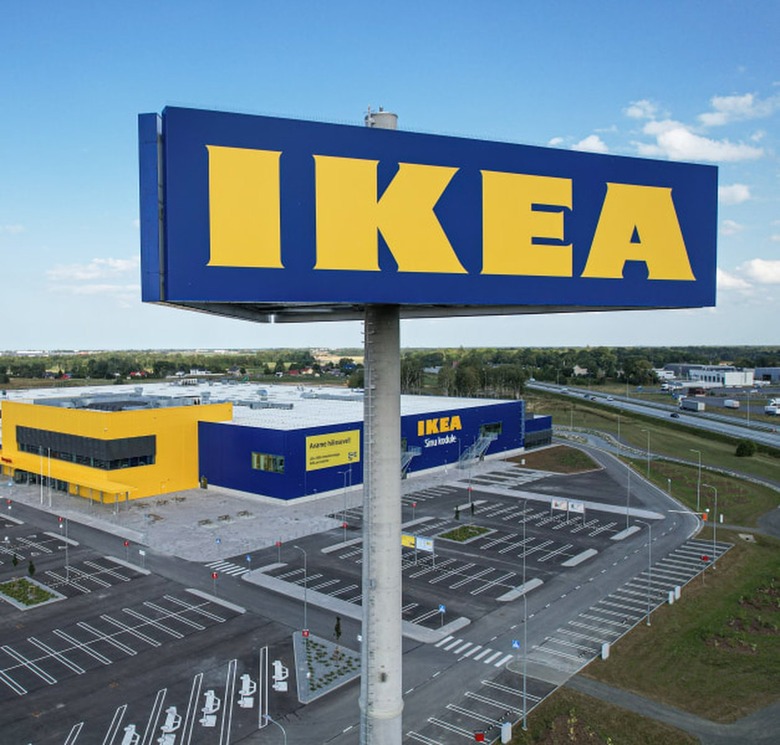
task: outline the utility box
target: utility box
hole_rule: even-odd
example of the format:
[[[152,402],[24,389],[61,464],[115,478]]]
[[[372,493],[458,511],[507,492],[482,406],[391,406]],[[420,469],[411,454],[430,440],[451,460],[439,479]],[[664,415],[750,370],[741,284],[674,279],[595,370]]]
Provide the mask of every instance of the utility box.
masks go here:
[[[507,743],[511,742],[512,736],[512,727],[511,722],[503,722],[501,726],[501,743]]]
[[[610,651],[610,642],[603,642],[601,648],[601,659],[606,661],[609,657]]]

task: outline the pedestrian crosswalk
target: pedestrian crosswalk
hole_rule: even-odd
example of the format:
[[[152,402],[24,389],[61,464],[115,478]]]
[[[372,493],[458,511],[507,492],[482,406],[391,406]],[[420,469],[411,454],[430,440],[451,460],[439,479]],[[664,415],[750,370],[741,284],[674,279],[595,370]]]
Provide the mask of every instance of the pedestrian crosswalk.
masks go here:
[[[459,656],[459,659],[472,659],[497,668],[502,667],[508,663],[514,656],[513,654],[502,654],[502,652],[458,638],[452,636],[448,636],[435,644],[435,646],[441,648],[445,651],[449,651]]]
[[[219,573],[238,577],[250,571],[248,567],[239,565],[225,560],[218,560],[206,564],[207,567]]]

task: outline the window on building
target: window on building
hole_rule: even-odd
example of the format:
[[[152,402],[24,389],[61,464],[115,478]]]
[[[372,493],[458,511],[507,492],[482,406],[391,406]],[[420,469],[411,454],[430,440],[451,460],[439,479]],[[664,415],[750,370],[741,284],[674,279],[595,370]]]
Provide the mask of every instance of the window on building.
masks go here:
[[[496,423],[483,424],[480,428],[480,437],[487,436],[493,434],[497,436],[500,436],[502,432],[502,422],[494,422]]]
[[[156,455],[156,436],[152,435],[105,440],[19,426],[16,428],[17,446],[20,451],[52,459],[74,463],[103,470],[115,470],[155,464]]]
[[[252,469],[281,474],[284,474],[284,456],[262,453],[252,452]]]

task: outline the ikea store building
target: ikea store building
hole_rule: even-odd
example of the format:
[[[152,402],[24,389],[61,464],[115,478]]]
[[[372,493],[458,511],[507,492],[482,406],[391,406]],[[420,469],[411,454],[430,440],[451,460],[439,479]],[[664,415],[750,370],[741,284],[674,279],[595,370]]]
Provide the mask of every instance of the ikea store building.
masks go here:
[[[363,482],[363,392],[335,388],[186,380],[173,384],[97,387],[10,392],[2,394],[0,470],[17,483],[41,483],[76,496],[108,504],[212,485],[282,500],[309,498]],[[401,396],[402,457],[398,472],[403,476],[450,466],[466,466],[476,460],[511,456],[552,441],[552,425],[550,416],[526,416],[524,401],[412,396]]]

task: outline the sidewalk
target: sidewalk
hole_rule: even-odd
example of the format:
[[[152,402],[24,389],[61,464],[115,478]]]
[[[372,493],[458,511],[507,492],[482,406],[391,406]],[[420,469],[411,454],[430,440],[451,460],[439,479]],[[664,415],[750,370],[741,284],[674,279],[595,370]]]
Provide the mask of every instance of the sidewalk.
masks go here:
[[[289,543],[306,536],[341,527],[343,510],[361,506],[363,497],[362,485],[289,502],[213,486],[188,490],[112,505],[103,505],[40,486],[2,483],[0,496],[68,519],[106,531],[137,544],[190,561],[205,562],[231,557],[274,546],[276,542]],[[451,468],[445,471],[408,478],[401,483],[404,494],[465,479],[467,471]],[[471,473],[510,467],[501,461],[491,460],[474,466]]]
[[[698,737],[703,745],[743,745],[747,743],[754,745],[777,743],[780,731],[780,701],[731,724],[716,723],[627,691],[613,687],[595,680],[581,676],[575,676],[566,683],[567,687],[644,716],[675,727]]]

